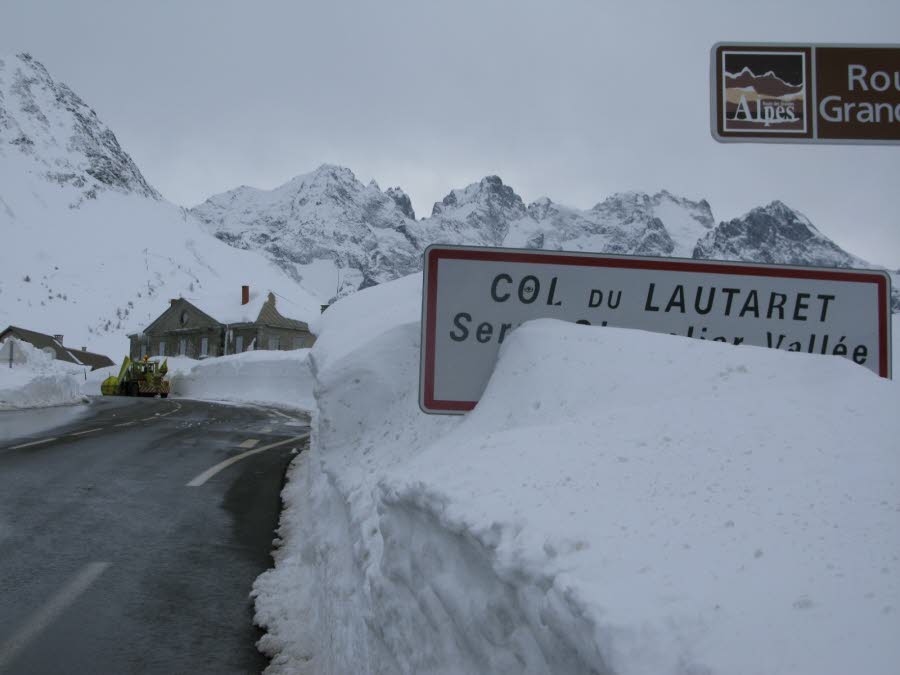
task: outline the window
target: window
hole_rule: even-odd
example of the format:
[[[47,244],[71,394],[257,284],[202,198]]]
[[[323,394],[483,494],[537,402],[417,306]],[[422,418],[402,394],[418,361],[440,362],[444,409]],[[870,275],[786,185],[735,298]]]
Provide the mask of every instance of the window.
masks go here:
[[[159,350],[158,355],[161,356],[165,356],[166,352],[165,347],[165,343],[164,341],[160,341],[159,346]]]
[[[304,336],[294,336],[293,341],[293,349],[299,349],[303,348],[305,340]]]
[[[269,336],[268,349],[271,350],[276,350],[280,349],[280,340],[278,336]]]
[[[235,353],[239,353],[243,352],[243,336],[237,336],[235,339]]]
[[[202,337],[201,342],[200,357],[204,357],[208,355],[208,337]]]
[[[186,342],[187,342],[185,338],[180,338],[179,343],[179,355],[181,356],[185,356],[186,354]]]
[[[143,359],[146,355],[147,357],[147,345],[145,344],[141,344],[140,349],[140,358]]]

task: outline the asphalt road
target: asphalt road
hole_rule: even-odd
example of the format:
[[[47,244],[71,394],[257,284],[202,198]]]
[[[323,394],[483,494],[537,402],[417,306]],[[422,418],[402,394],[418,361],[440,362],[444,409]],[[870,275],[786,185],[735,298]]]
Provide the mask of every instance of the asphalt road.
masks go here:
[[[261,633],[252,624],[252,602],[248,596],[254,579],[272,564],[270,550],[281,507],[279,493],[294,449],[303,450],[308,440],[292,440],[309,432],[306,419],[275,411],[180,400],[110,398],[95,400],[79,420],[26,438],[7,439],[0,444],[0,673],[31,674],[258,673],[268,664],[254,646]],[[249,454],[210,475],[214,466],[254,450],[263,451]]]

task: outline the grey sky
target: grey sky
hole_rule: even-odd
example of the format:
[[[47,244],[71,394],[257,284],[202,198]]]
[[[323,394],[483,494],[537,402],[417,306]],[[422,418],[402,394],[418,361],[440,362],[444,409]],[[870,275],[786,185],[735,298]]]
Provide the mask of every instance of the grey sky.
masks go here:
[[[418,216],[430,214],[432,204],[450,190],[496,172],[527,201],[543,196],[585,209],[615,191],[665,189],[694,198],[707,197],[720,221],[777,198],[807,214],[820,229],[850,251],[878,263],[900,268],[900,146],[719,145],[709,135],[708,50],[716,41],[837,42],[898,42],[900,2],[890,1],[710,2],[470,1],[199,2],[160,0],[154,2],[5,0],[0,15],[0,53],[28,51],[93,106],[154,185],[171,201],[189,206],[240,184],[271,188],[324,162],[346,165],[364,182],[374,177],[383,188],[400,184],[411,196]]]

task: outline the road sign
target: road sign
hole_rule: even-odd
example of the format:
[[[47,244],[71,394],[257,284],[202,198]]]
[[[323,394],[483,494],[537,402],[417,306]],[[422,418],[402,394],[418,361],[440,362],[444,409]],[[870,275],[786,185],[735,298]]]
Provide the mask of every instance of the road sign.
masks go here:
[[[868,143],[885,144],[900,143],[900,45],[727,44],[719,43],[711,49],[711,125],[713,137],[722,142]]]
[[[890,334],[890,276],[884,271],[786,266],[565,252],[433,245],[424,254],[420,407],[428,413],[461,413],[474,408],[492,372],[500,345],[519,324],[534,318],[552,318],[592,325],[643,329],[700,339],[846,357],[885,378],[891,375]]]

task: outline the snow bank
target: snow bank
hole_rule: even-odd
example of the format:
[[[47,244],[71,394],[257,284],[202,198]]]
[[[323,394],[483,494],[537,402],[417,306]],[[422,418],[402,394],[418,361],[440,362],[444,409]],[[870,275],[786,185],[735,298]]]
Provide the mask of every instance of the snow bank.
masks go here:
[[[169,360],[171,395],[189,398],[277,405],[313,411],[315,404],[312,394],[312,378],[309,368],[309,348],[290,351],[275,351],[259,350],[199,361],[180,359],[188,364],[175,363],[173,373],[173,359]]]
[[[292,464],[274,569],[259,577],[255,586],[257,621],[269,631],[259,646],[273,657],[269,673],[472,673],[763,674],[894,673],[900,656],[900,457],[900,386],[842,359],[704,342],[657,334],[541,321],[523,325],[506,343],[486,393],[475,411],[461,418],[426,416],[417,407],[420,275],[358,293],[330,307],[311,357],[319,413],[311,449]]]
[[[0,410],[7,410],[55,406],[82,402],[81,385],[83,381],[83,367],[57,360],[49,354],[15,338],[9,338],[0,345]],[[9,367],[10,349],[13,355],[13,365]]]

